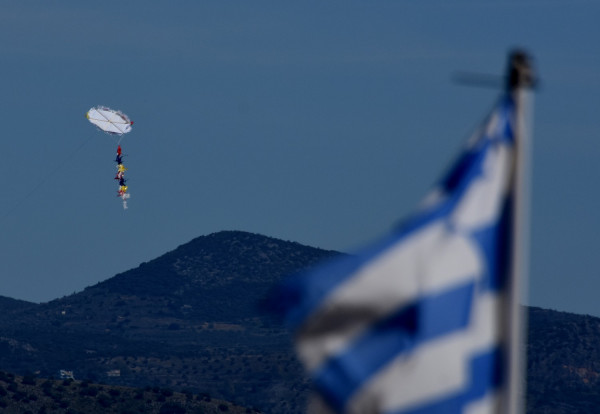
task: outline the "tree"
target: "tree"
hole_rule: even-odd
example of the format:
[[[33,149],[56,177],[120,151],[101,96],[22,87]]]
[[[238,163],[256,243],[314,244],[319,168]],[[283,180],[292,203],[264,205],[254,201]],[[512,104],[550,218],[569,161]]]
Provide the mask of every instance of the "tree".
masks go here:
[[[179,404],[175,402],[168,402],[164,404],[163,404],[160,409],[159,414],[186,414],[186,409],[182,406]]]

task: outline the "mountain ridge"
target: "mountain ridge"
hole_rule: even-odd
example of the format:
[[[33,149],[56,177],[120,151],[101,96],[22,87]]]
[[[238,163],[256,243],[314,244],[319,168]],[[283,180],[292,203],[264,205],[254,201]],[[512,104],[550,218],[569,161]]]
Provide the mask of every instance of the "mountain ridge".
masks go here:
[[[118,386],[159,387],[209,394],[214,397],[273,413],[299,413],[303,410],[310,386],[293,352],[290,332],[275,317],[262,313],[256,306],[273,285],[286,276],[343,253],[325,250],[247,232],[227,231],[198,237],[156,258],[74,294],[40,304],[0,297],[0,371],[48,377],[56,376],[60,369],[72,370],[77,378]],[[594,412],[600,400],[600,318],[533,307],[528,307],[527,412],[553,414]]]
[[[8,340],[0,342],[0,369],[17,373],[37,372],[42,376],[55,375],[59,369],[73,370],[78,377],[118,385],[144,386],[151,385],[209,393],[215,397],[272,412],[300,412],[308,385],[293,352],[289,333],[274,316],[263,314],[257,305],[277,281],[288,275],[340,253],[309,247],[296,243],[240,231],[226,231],[198,237],[156,258],[74,294],[39,305],[17,306],[11,301],[7,302],[7,311],[0,315],[0,328]],[[119,370],[119,376],[108,375]]]

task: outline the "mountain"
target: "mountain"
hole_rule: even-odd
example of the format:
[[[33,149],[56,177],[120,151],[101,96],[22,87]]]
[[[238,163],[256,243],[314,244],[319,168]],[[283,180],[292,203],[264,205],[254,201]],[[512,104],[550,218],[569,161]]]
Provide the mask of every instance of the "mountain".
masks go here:
[[[290,334],[277,319],[262,313],[258,306],[272,286],[285,276],[342,253],[319,249],[246,232],[228,231],[199,237],[157,258],[75,294],[43,304],[37,304],[0,297],[0,370],[40,378],[57,377],[60,369],[73,371],[76,379],[120,386],[149,387],[206,395],[270,413],[299,413],[303,411],[309,385],[293,353]],[[531,307],[527,309],[529,316],[527,352],[527,412],[533,414],[594,413],[600,404],[600,318]]]
[[[308,385],[292,352],[289,332],[274,317],[261,313],[258,305],[274,285],[285,276],[340,253],[305,246],[295,243],[244,232],[228,231],[197,238],[164,255],[65,298],[38,305],[0,301],[0,369],[20,374],[33,373],[43,377],[56,376],[60,369],[73,370],[76,378],[118,385],[143,386],[150,385],[202,393],[271,412],[301,412]]]
[[[37,305],[34,303],[16,299],[0,296],[0,309],[4,312],[10,312],[18,310],[23,310],[23,309],[35,307]]]
[[[594,413],[599,412],[600,402],[600,318],[532,307],[528,311],[529,326],[527,350],[527,413],[557,414]]]
[[[225,412],[233,414],[259,413],[252,409],[234,405],[225,401],[216,400],[206,395],[195,395],[188,392],[180,393],[157,387],[136,388],[95,384],[84,381],[41,379],[31,375],[18,376],[0,371],[0,411],[5,414],[37,413],[50,414],[68,413],[73,414],[132,414],[136,413],[155,414],[184,414],[189,413],[218,414]]]

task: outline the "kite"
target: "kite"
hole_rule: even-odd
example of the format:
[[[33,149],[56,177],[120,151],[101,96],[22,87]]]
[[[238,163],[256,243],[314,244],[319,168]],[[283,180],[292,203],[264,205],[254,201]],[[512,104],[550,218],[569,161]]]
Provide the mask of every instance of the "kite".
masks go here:
[[[131,131],[133,123],[126,114],[103,106],[92,107],[87,113],[86,116],[89,121],[105,133],[118,137],[117,144],[117,154],[115,160],[117,164],[117,172],[115,178],[118,182],[118,189],[117,196],[121,198],[123,202],[123,208],[127,210],[127,200],[130,196],[124,175],[127,169],[123,164],[122,160],[123,156],[120,143],[124,135]]]

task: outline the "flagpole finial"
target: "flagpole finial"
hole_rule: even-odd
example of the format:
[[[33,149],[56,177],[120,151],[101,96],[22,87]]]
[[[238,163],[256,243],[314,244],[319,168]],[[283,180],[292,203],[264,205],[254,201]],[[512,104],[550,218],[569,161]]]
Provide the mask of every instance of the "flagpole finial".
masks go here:
[[[534,71],[531,64],[531,57],[523,50],[518,49],[513,51],[512,51],[509,57],[509,63],[507,81],[507,90],[512,91],[521,88],[533,88],[536,83],[536,79]]]

